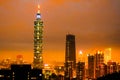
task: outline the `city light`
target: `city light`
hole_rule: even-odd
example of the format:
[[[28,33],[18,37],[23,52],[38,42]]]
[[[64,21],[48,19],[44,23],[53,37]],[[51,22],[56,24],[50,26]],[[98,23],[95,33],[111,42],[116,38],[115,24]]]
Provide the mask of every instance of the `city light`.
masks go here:
[[[80,50],[79,53],[81,55],[84,53]]]
[[[0,80],[58,80],[114,80],[120,80],[120,58],[119,60],[120,52],[120,43],[119,39],[120,39],[119,35],[120,29],[119,30],[120,24],[119,26],[120,20],[120,15],[118,15],[120,12],[120,0],[108,1],[109,0],[88,1],[81,0],[76,1],[68,0],[47,0],[43,1],[37,0],[26,0],[28,1],[20,0],[16,1],[8,0],[2,0],[0,6],[0,17],[1,15],[0,24]],[[64,34],[68,32],[68,31],[72,34]],[[35,19],[33,15],[36,15]],[[17,3],[17,5],[12,5]],[[41,18],[43,14],[43,19]]]
[[[45,67],[49,66],[47,65],[49,64],[44,64]]]

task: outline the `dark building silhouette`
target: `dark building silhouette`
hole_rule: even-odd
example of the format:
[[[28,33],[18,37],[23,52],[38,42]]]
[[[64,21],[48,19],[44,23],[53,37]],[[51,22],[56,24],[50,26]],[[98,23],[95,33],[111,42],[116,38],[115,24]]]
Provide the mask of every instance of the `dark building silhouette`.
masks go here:
[[[65,58],[65,62],[70,61],[72,61],[74,66],[72,67],[75,68],[76,66],[76,52],[75,39],[75,35],[69,34],[67,35],[66,36],[66,47]]]
[[[120,80],[120,72],[113,72],[115,73],[105,75],[105,76],[97,78],[96,80]]]
[[[14,65],[16,64],[12,65],[11,64],[11,69],[1,69],[0,72],[0,80],[42,80],[42,70],[40,69],[31,69],[31,65],[30,64],[18,65]]]
[[[31,65],[11,65],[12,77],[14,80],[29,80],[30,78],[29,73],[31,69]]]
[[[9,69],[1,69],[0,72],[0,80],[12,80],[12,71]]]
[[[30,80],[43,80],[43,76],[44,77],[42,74],[42,70],[40,69],[31,69],[29,76],[30,76]]]
[[[73,73],[76,69],[76,53],[75,40],[75,35],[69,34],[67,35],[66,36],[66,43],[65,56],[65,80],[68,80],[72,79],[74,74]],[[69,78],[70,78],[71,79],[69,79]]]

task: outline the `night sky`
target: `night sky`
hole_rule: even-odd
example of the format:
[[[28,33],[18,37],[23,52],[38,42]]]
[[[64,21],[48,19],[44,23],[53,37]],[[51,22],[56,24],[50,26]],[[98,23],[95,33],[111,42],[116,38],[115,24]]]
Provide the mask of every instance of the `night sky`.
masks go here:
[[[44,41],[43,45],[44,45],[43,49],[44,62],[52,62],[56,60],[57,58],[57,61],[64,61],[65,47],[65,42],[66,34],[74,34],[76,37],[76,53],[78,54],[79,50],[83,50],[84,56],[88,53],[95,53],[95,51],[99,49],[103,50],[107,48],[112,48],[112,59],[116,61],[120,61],[119,57],[120,55],[120,0],[37,0],[1,0],[0,3],[0,59],[12,57],[10,58],[16,58],[16,55],[20,55],[19,54],[23,55],[24,59],[28,61],[32,62],[33,56],[33,40],[34,22],[35,18],[36,20],[37,6],[38,2],[40,3],[41,7],[41,11],[42,19],[44,23]]]

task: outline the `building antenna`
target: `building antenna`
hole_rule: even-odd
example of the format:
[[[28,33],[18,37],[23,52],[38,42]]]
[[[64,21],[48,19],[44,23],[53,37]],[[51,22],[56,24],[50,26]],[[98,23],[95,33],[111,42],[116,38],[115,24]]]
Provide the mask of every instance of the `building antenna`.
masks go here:
[[[40,12],[40,0],[35,0],[36,6],[37,4],[38,12],[39,14]]]
[[[38,13],[40,13],[40,5],[38,3]]]

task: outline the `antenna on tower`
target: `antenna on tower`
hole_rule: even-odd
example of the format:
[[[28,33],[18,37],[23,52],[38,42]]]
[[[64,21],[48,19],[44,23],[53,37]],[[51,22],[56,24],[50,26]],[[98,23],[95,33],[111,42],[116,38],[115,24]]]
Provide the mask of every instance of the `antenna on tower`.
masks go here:
[[[38,3],[38,13],[40,13],[40,5]]]
[[[35,0],[35,4],[37,5],[38,11],[36,12],[40,13],[40,0]]]

